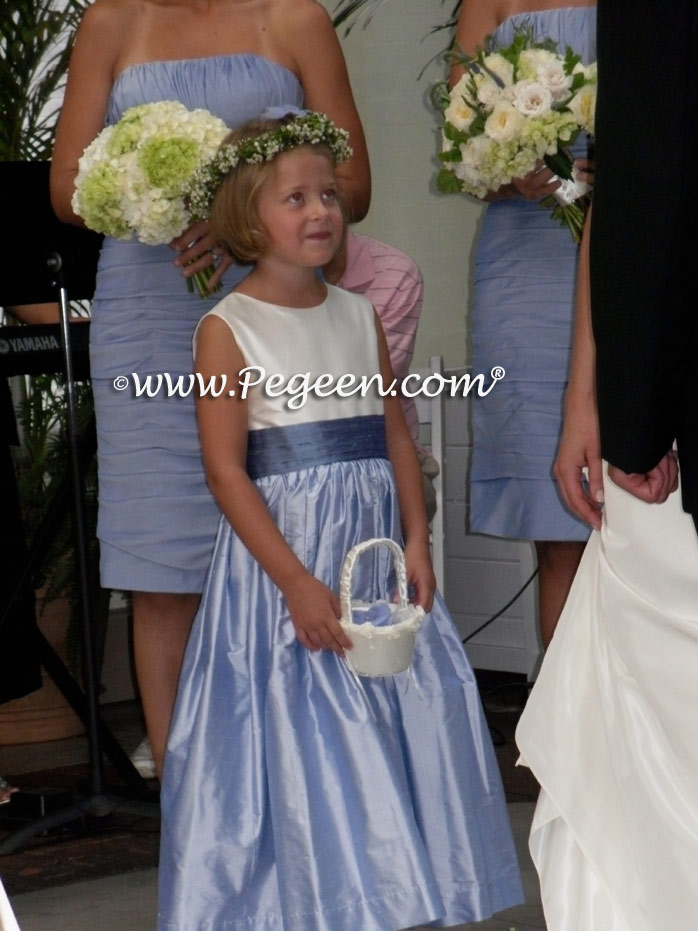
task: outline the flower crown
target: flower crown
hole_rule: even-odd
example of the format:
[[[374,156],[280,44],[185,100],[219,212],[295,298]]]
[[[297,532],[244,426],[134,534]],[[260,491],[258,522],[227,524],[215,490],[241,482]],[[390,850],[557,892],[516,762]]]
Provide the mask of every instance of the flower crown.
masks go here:
[[[313,111],[291,111],[286,109],[284,115],[293,114],[291,119],[276,128],[245,139],[239,143],[222,145],[213,159],[198,167],[193,174],[187,196],[190,212],[194,218],[208,218],[215,191],[225,176],[240,163],[252,164],[270,161],[282,152],[304,145],[324,145],[331,151],[335,164],[346,161],[352,156],[352,150],[348,143],[348,132],[338,127],[324,114]]]

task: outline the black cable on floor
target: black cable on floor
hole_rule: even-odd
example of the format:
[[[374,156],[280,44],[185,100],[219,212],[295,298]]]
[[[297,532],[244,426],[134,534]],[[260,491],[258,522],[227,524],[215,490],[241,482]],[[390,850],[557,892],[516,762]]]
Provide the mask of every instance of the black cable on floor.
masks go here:
[[[518,599],[533,581],[538,573],[538,566],[510,600],[497,612],[475,630],[462,639],[462,643],[465,644],[496,620]]]

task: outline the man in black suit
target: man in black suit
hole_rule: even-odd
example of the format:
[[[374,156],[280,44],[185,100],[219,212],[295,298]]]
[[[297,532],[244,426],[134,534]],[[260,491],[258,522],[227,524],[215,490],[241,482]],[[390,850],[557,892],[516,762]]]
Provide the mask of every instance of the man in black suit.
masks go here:
[[[644,501],[662,503],[676,486],[675,441],[681,466],[683,506],[692,516],[698,514],[698,314],[695,296],[696,259],[693,230],[697,216],[696,175],[698,168],[698,4],[690,0],[600,0],[598,7],[598,96],[596,116],[596,171],[593,213],[585,238],[580,265],[579,302],[573,372],[567,403],[566,429],[555,473],[570,508],[598,528],[602,495],[600,455],[610,463],[609,478]],[[585,464],[589,470],[588,486],[580,472]],[[598,408],[598,428],[592,410]]]
[[[570,509],[601,531],[590,538],[553,639],[517,728],[518,749],[541,785],[541,800],[533,822],[530,847],[541,878],[541,895],[549,928],[625,928],[642,931],[693,927],[698,911],[698,838],[693,827],[698,821],[698,729],[694,711],[698,698],[698,543],[694,523],[698,507],[698,311],[692,285],[698,258],[693,256],[697,105],[698,0],[598,0],[598,93],[594,200],[580,254],[575,331],[563,434],[555,472]],[[680,460],[685,514],[676,495],[678,472],[674,443]],[[610,463],[607,477],[603,473],[601,455]],[[605,477],[606,515],[602,516]]]

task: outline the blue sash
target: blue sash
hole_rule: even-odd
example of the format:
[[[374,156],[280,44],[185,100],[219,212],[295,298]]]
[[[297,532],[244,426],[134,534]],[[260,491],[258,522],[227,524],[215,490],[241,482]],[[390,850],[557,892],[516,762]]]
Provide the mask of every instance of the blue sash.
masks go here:
[[[315,422],[250,431],[248,435],[247,470],[250,478],[255,479],[337,462],[371,458],[388,459],[383,415],[370,415]]]

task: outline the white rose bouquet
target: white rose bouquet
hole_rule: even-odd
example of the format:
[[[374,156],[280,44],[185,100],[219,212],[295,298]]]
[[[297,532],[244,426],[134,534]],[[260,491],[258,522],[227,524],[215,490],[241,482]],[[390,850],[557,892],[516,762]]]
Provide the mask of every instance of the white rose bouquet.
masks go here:
[[[105,128],[87,148],[80,159],[72,203],[73,208],[89,228],[119,239],[129,239],[135,233],[141,242],[153,245],[168,243],[200,217],[190,208],[188,193],[192,178],[197,168],[213,159],[228,130],[224,122],[204,109],[190,111],[179,102],[162,101],[129,108],[116,125]],[[209,293],[206,286],[210,271],[192,276],[202,297]],[[191,278],[187,282],[191,291]]]
[[[493,50],[489,41],[484,48],[478,48],[474,57],[464,56],[455,58],[465,67],[464,74],[450,92],[443,82],[435,90],[435,100],[443,112],[443,149],[439,156],[443,166],[436,178],[437,189],[447,193],[464,192],[481,198],[531,171],[542,160],[561,179],[562,184],[552,197],[543,198],[541,205],[552,208],[552,216],[568,227],[578,242],[590,199],[588,186],[575,181],[572,160],[565,150],[583,130],[593,136],[596,93],[596,65],[583,66],[580,57],[569,48],[561,56],[552,41],[535,42],[529,29],[518,30],[511,45]]]

